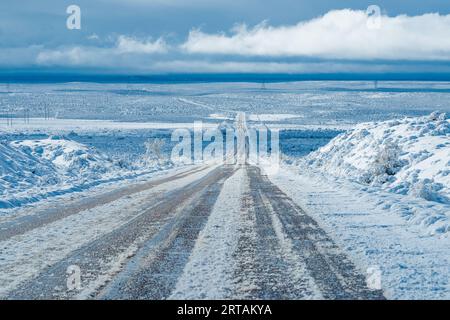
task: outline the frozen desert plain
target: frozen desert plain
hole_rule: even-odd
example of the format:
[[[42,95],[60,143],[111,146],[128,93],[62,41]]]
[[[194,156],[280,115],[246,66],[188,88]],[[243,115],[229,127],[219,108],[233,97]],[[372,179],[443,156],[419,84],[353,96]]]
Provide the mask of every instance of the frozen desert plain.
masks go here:
[[[378,299],[381,292],[366,290],[364,280],[369,270],[380,270],[382,293],[387,299],[450,299],[450,121],[450,84],[427,82],[379,82],[377,89],[372,82],[297,82],[268,84],[244,83],[169,84],[95,84],[85,83],[0,85],[0,298],[71,298],[140,299],[195,298]],[[283,166],[276,172],[265,172],[254,166],[174,165],[168,157],[174,144],[170,140],[172,131],[179,128],[193,128],[193,121],[203,121],[204,128],[233,127],[237,112],[245,112],[248,127],[266,127],[279,130]],[[67,266],[80,266],[82,285],[78,290],[67,290]],[[152,154],[146,146],[156,138],[164,142],[159,156]],[[27,109],[31,118],[27,122],[24,116]],[[12,125],[7,125],[7,118],[12,115]],[[45,119],[44,109],[51,116]]]

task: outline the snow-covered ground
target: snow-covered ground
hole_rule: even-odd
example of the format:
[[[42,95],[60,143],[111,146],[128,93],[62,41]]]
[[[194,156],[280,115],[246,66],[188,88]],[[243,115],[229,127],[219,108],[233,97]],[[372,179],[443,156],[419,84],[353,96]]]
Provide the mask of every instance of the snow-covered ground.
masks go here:
[[[425,115],[437,110],[449,112],[448,98],[450,84],[441,82],[379,82],[376,89],[373,82],[367,81],[339,82],[325,81],[314,81],[310,82],[270,83],[263,88],[260,83],[208,83],[186,84],[105,84],[83,83],[39,84],[0,84],[0,117],[9,113],[16,117],[13,126],[20,126],[26,108],[32,118],[43,118],[46,109],[52,118],[72,119],[112,120],[134,122],[153,122],[188,123],[200,120],[209,121],[211,115],[220,115],[234,119],[235,112],[242,111],[255,117],[262,114],[265,121],[278,123],[280,115],[284,115],[283,123],[287,125],[342,125],[399,118],[405,115],[412,116]]]
[[[267,84],[265,89],[254,83],[160,85],[152,84],[16,84],[0,94],[0,221],[34,215],[37,208],[48,209],[54,203],[64,203],[65,197],[80,198],[113,189],[140,180],[145,181],[173,165],[168,161],[145,158],[147,141],[158,138],[165,141],[162,152],[166,154],[171,151],[170,132],[175,128],[192,128],[194,120],[204,120],[204,127],[230,126],[237,112],[246,112],[249,126],[263,126],[280,129],[281,149],[286,162],[278,174],[270,176],[271,180],[319,222],[356,263],[364,274],[369,267],[381,268],[383,289],[389,298],[450,298],[450,120],[443,114],[432,111],[450,112],[449,83],[379,83],[376,90],[371,82],[305,82],[293,83]],[[138,194],[130,204],[125,197],[113,205],[109,204],[68,217],[1,243],[0,282],[10,288],[58,259],[54,253],[62,256],[133,218],[145,203],[145,198],[154,196],[156,190]],[[191,296],[223,297],[232,285],[226,277],[218,281],[217,275],[227,266],[228,248],[236,245],[232,232],[213,237],[221,224],[233,230],[238,228],[239,212],[227,212],[228,207],[238,208],[245,180],[239,173],[227,181],[209,220],[178,283],[173,297],[183,297],[192,289]],[[222,292],[211,292],[199,279],[221,288]],[[26,107],[32,117],[29,122],[21,118]],[[49,107],[50,119],[42,118],[43,106]],[[8,126],[6,116],[13,114],[13,124]],[[115,271],[123,261],[113,261]],[[210,263],[203,264],[205,255]]]
[[[58,134],[79,133],[96,133],[107,132],[111,133],[125,131],[129,131],[157,129],[168,129],[193,128],[193,123],[185,122],[123,122],[107,120],[73,119],[61,119],[53,118],[49,119],[39,118],[32,118],[26,123],[21,119],[16,119],[12,126],[0,126],[0,135],[9,134],[27,134],[50,133]],[[206,128],[214,127],[218,124],[214,123],[203,122],[203,126]]]

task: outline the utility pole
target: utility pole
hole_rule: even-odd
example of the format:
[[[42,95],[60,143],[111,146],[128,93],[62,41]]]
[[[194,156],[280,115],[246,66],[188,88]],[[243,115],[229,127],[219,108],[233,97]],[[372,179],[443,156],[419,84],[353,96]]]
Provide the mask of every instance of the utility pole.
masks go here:
[[[13,117],[12,110],[8,105],[7,118],[7,125],[8,127],[12,127],[13,125]]]
[[[50,111],[48,106],[45,106],[44,109],[44,118],[45,120],[49,120],[50,118]]]
[[[28,108],[24,108],[24,119],[23,119],[25,124],[29,124],[30,116],[30,112]]]

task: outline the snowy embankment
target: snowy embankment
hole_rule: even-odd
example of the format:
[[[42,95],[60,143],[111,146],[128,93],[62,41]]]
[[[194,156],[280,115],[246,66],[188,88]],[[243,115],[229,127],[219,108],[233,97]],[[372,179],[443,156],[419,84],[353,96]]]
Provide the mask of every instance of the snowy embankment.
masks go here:
[[[118,159],[113,159],[85,145],[57,136],[52,136],[47,139],[37,140],[24,140],[8,142],[0,142],[0,209],[4,209],[18,207],[24,204],[35,202],[50,197],[87,189],[102,183],[128,178],[160,169],[157,164],[147,164],[144,171],[134,164],[128,164]]]
[[[444,114],[435,113],[427,117],[411,118],[375,123],[360,124],[354,129],[338,136],[325,146],[303,158],[292,163],[303,171],[325,177],[328,181],[342,186],[346,183],[358,182],[354,186],[366,194],[374,195],[379,199],[376,204],[377,210],[402,217],[410,225],[420,226],[420,233],[429,235],[448,236],[450,228],[450,123]]]
[[[417,118],[408,118],[376,123],[366,123],[358,125],[355,129],[342,134],[331,141],[328,145],[309,155],[306,159],[309,166],[318,169],[334,176],[348,178],[367,185],[378,186],[385,190],[450,205],[450,123],[445,114],[434,113],[430,116]]]
[[[355,128],[339,135],[323,147],[305,157],[293,161],[270,178],[284,192],[317,220],[349,255],[362,271],[380,270],[382,288],[387,297],[393,299],[448,299],[450,284],[448,276],[450,269],[450,258],[448,251],[450,244],[450,123],[444,114],[435,113],[425,117],[360,124]]]

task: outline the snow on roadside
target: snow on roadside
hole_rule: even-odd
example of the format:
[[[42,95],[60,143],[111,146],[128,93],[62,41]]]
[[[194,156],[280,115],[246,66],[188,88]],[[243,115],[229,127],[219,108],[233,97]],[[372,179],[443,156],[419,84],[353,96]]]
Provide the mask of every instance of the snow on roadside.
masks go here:
[[[387,297],[393,299],[450,299],[450,282],[448,276],[450,272],[450,257],[448,249],[450,247],[449,226],[448,220],[435,218],[450,211],[450,206],[381,191],[345,180],[315,173],[305,169],[292,166],[282,168],[278,173],[269,177],[284,192],[304,209],[328,232],[341,248],[345,250],[360,269],[364,275],[370,267],[380,268],[382,287]],[[405,220],[401,215],[411,210],[417,210],[434,222],[427,226],[427,221],[418,225]]]
[[[11,146],[16,148],[30,156],[47,162],[63,175],[67,175],[76,177],[83,176],[102,175],[114,169],[117,164],[113,164],[113,160],[80,143],[62,138],[58,136],[51,136],[50,138],[39,140],[25,140],[12,142]]]
[[[16,148],[7,143],[0,142],[0,195],[4,198],[6,190],[36,184],[34,185],[39,185],[52,182],[57,181],[57,177],[53,169],[49,163],[41,159],[39,159]],[[0,201],[0,207],[2,207],[2,201]]]
[[[342,134],[335,138],[327,145],[306,157],[305,161],[300,161],[299,166],[303,166],[306,164],[314,169],[339,177],[348,178],[364,184],[380,187],[398,194],[411,195],[415,197],[446,204],[450,204],[450,123],[445,114],[434,113],[427,117],[411,118],[374,123],[365,123],[357,125],[355,129]]]
[[[136,176],[166,168],[155,163],[146,163],[145,170],[129,163],[115,160],[90,147],[63,137],[53,136],[46,139],[34,140],[23,140],[0,143],[0,209],[14,208],[54,196],[83,190],[102,183]]]

